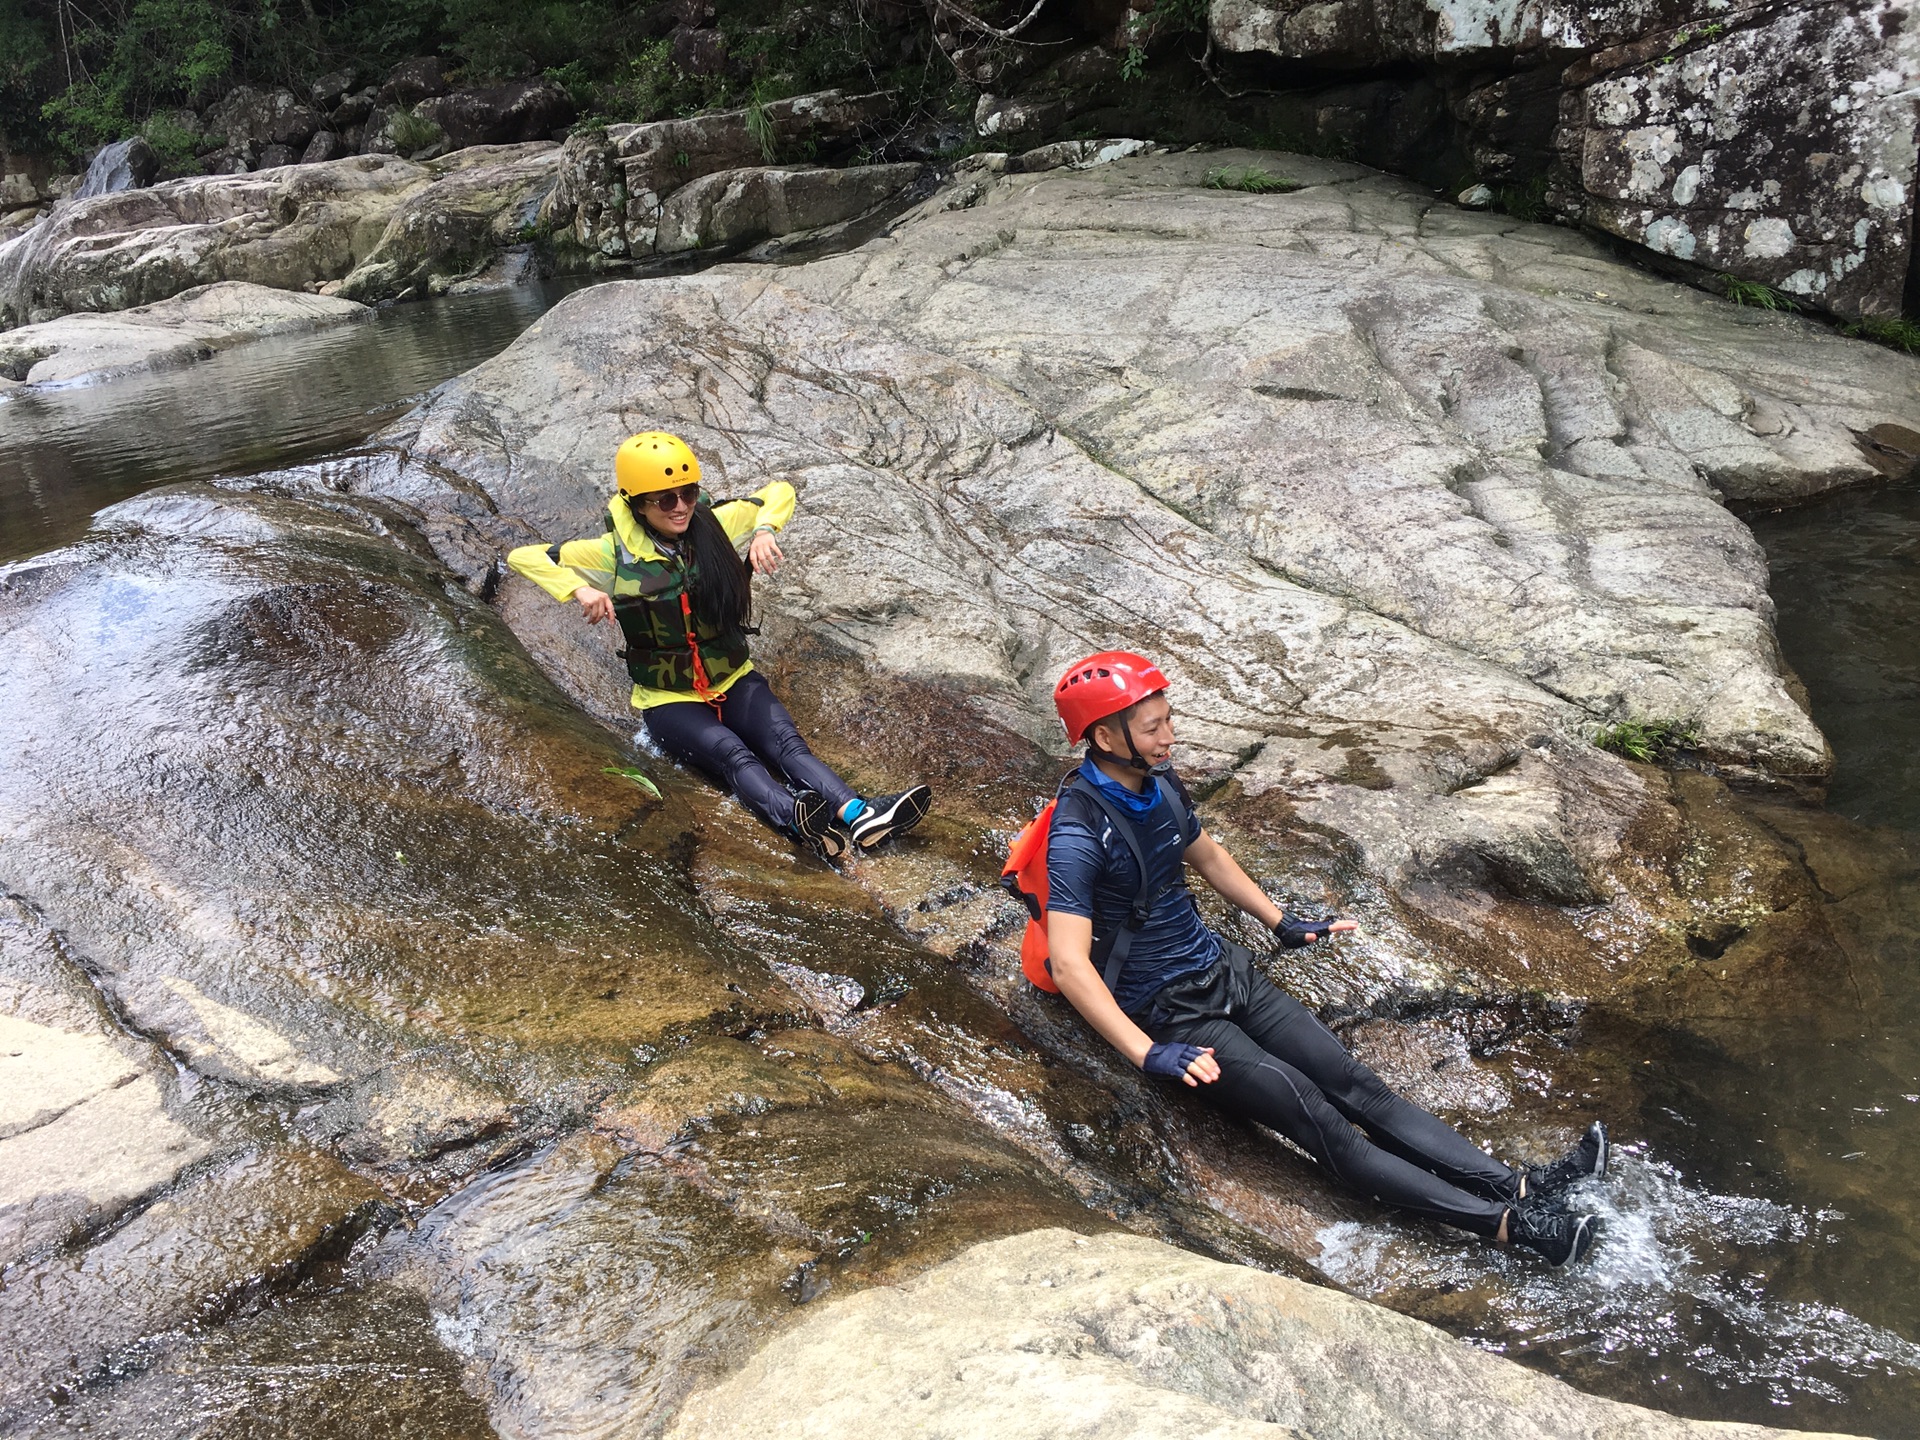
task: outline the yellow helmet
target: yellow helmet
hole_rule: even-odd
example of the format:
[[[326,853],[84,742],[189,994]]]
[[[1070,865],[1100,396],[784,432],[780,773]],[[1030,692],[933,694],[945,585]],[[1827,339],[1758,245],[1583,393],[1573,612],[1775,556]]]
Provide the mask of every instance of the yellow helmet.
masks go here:
[[[621,444],[616,454],[614,465],[618,489],[629,497],[653,493],[700,481],[700,465],[690,447],[676,435],[656,431],[635,434]]]

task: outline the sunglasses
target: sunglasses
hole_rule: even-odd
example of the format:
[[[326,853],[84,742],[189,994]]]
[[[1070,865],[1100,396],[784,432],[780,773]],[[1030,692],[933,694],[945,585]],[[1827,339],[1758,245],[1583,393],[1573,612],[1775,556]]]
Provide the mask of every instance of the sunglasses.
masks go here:
[[[664,512],[669,512],[692,507],[697,503],[701,489],[697,482],[672,489],[648,493],[641,497],[643,504],[654,506]]]

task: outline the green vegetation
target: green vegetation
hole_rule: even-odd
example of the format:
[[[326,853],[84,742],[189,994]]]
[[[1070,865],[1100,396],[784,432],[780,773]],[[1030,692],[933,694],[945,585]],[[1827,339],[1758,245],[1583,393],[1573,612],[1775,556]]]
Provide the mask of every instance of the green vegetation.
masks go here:
[[[658,788],[645,772],[631,767],[609,766],[603,768],[602,773],[626,779],[656,799],[662,798]]]
[[[1217,167],[1206,171],[1202,183],[1208,188],[1242,191],[1249,193],[1287,193],[1305,188],[1303,182],[1275,176],[1263,168],[1255,166]]]
[[[1131,16],[1127,23],[1129,43],[1120,66],[1121,79],[1128,81],[1137,80],[1145,71],[1150,43],[1165,37],[1205,32],[1208,21],[1208,0],[1156,0],[1151,9]]]
[[[1547,201],[1548,178],[1544,173],[1524,182],[1504,184],[1492,187],[1494,194],[1494,207],[1514,218],[1531,223],[1546,223],[1552,219],[1553,213]]]
[[[1794,300],[1762,282],[1748,280],[1723,273],[1716,277],[1725,297],[1736,305],[1775,311],[1790,311],[1799,308]]]
[[[419,115],[408,107],[395,112],[388,122],[388,131],[399,154],[410,155],[427,148],[444,139],[444,133],[440,126],[429,118]]]
[[[1622,721],[1597,729],[1590,738],[1595,747],[1644,763],[1660,764],[1669,762],[1681,751],[1697,747],[1702,737],[1696,724],[1676,721]]]
[[[1870,317],[1841,326],[1842,333],[1852,337],[1866,339],[1909,354],[1920,354],[1920,323],[1904,318]]]
[[[156,119],[170,111],[201,109],[238,85],[286,86],[303,98],[314,78],[350,68],[367,84],[409,57],[439,56],[459,83],[472,85],[542,73],[568,91],[586,124],[660,119],[718,107],[760,107],[786,96],[832,87],[895,90],[908,107],[940,112],[961,106],[951,67],[940,59],[924,18],[889,25],[874,21],[870,2],[803,6],[791,0],[731,0],[717,8],[724,61],[713,74],[691,74],[676,65],[653,6],[622,0],[86,0],[0,0],[0,146],[20,152],[60,151],[71,164],[98,145],[140,131],[173,167],[190,168],[195,140],[183,125]],[[1198,11],[1198,0],[1177,0],[1168,13]]]
[[[763,163],[770,165],[774,164],[777,156],[777,135],[772,121],[766,112],[761,93],[757,91],[746,111],[745,119],[747,129],[762,157]]]

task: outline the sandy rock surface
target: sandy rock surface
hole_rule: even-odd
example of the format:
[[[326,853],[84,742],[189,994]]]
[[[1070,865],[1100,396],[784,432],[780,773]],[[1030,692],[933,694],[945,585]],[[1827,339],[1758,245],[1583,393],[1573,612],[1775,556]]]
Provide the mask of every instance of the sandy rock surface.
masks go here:
[[[672,1440],[724,1434],[747,1440],[882,1433],[907,1440],[1079,1436],[1092,1440],[1192,1434],[1231,1440],[1334,1440],[1574,1437],[1617,1440],[1779,1440],[1809,1432],[1686,1420],[1589,1396],[1423,1324],[1334,1291],[1245,1267],[1227,1266],[1141,1238],[1054,1229],[984,1244],[904,1284],[825,1304],[790,1326],[724,1382],[691,1397],[666,1435]]]
[[[0,332],[0,374],[32,385],[105,378],[118,373],[192,361],[252,339],[369,319],[374,312],[352,301],[229,281],[195,287],[162,301],[106,315],[80,313]]]

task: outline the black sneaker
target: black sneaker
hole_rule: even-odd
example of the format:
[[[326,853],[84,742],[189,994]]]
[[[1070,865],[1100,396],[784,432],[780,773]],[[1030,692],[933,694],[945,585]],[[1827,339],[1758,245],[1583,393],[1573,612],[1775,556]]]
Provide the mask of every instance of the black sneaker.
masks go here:
[[[797,836],[812,845],[825,859],[836,859],[845,854],[848,848],[849,836],[837,820],[836,809],[827,798],[813,790],[802,790],[794,796],[793,829]]]
[[[1587,1177],[1605,1178],[1611,1149],[1604,1122],[1595,1121],[1578,1144],[1564,1156],[1544,1167],[1530,1167],[1527,1172],[1527,1200],[1550,1200]]]
[[[851,822],[851,839],[862,848],[871,848],[891,835],[903,833],[921,821],[930,810],[931,792],[928,786],[920,783],[898,794],[876,797],[867,801],[865,810]]]
[[[1556,1268],[1565,1268],[1577,1263],[1588,1253],[1600,1230],[1599,1218],[1590,1214],[1573,1214],[1543,1205],[1524,1202],[1509,1209],[1507,1223],[1509,1240],[1537,1252]]]

